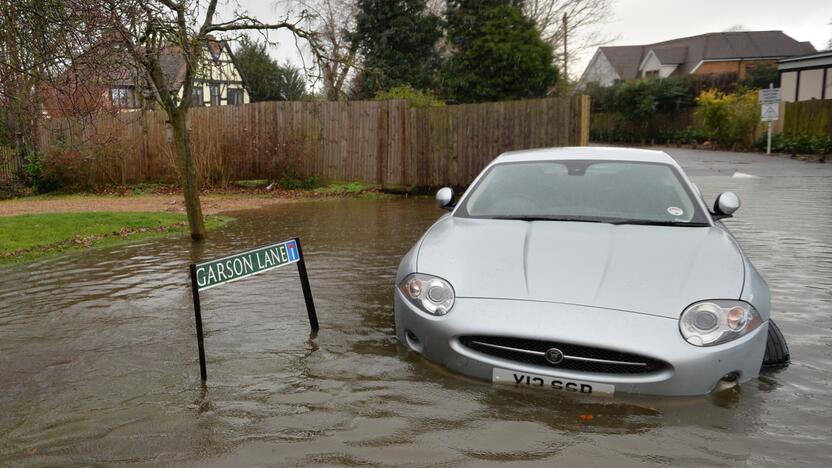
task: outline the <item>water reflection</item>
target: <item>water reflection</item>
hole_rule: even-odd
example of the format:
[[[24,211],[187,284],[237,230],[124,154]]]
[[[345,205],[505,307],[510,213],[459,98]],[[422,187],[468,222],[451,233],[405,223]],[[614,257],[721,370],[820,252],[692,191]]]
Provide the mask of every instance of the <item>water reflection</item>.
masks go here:
[[[832,183],[814,167],[789,178],[731,179],[730,172],[705,160],[684,161],[697,174],[694,178],[710,201],[720,190],[737,190],[745,204],[729,225],[771,285],[776,316],[791,345],[795,363],[786,370],[765,375],[738,390],[708,397],[666,399],[621,395],[606,399],[497,387],[455,375],[403,350],[394,339],[391,296],[398,259],[440,213],[429,199],[297,203],[237,214],[239,220],[196,247],[185,239],[167,239],[58,257],[0,272],[0,463],[72,464],[83,463],[318,464],[477,464],[500,461],[534,464],[669,465],[818,464],[830,453],[828,373],[832,365],[830,304],[832,285]],[[293,268],[280,269],[202,294],[209,381],[200,386],[187,263],[295,236],[302,238],[322,331],[311,337],[299,281]]]

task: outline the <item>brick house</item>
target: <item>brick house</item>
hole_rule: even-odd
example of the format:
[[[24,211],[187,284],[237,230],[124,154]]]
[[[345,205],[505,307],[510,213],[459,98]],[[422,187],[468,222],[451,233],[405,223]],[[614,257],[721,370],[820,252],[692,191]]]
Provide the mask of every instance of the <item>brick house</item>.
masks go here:
[[[735,73],[741,80],[760,62],[775,64],[781,59],[815,52],[815,48],[808,42],[800,42],[779,31],[742,31],[732,32],[710,33],[644,45],[599,47],[579,81],[579,89],[592,81],[606,87],[618,81],[652,77],[662,78],[672,76]]]

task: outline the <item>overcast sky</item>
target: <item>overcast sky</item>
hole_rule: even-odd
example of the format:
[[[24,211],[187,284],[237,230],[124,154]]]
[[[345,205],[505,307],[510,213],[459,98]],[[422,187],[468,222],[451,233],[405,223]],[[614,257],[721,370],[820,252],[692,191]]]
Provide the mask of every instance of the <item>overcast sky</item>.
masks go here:
[[[611,0],[614,6],[613,19],[601,28],[605,35],[618,38],[608,45],[630,45],[656,42],[705,33],[722,31],[739,25],[748,30],[780,30],[800,41],[810,41],[819,50],[826,48],[827,42],[832,36],[832,0]],[[267,0],[240,0],[243,7],[262,20],[274,19],[283,11],[278,2]],[[277,37],[281,45],[271,50],[271,54],[281,62],[288,60],[298,65],[301,61],[290,33],[280,33]],[[588,51],[572,69],[581,73],[594,51]]]

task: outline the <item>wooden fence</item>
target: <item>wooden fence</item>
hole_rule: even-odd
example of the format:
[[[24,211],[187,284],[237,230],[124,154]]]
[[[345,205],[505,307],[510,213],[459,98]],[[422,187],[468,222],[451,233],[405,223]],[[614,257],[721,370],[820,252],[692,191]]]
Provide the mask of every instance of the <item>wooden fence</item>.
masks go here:
[[[19,183],[23,167],[23,163],[18,152],[11,148],[0,146],[0,190],[6,186],[13,185]]]
[[[781,116],[779,128],[775,128],[775,131],[780,130],[784,133],[790,135],[798,135],[825,136],[832,135],[832,99],[803,101],[789,103],[785,103],[781,104]]]
[[[411,109],[406,101],[314,102],[274,102],[192,109],[189,116],[192,146],[199,173],[205,183],[252,179],[278,179],[288,173],[299,177],[314,176],[325,181],[358,181],[406,190],[444,185],[465,186],[490,161],[503,151],[538,147],[587,145],[589,133],[589,98],[585,96]],[[43,120],[39,144],[47,159],[47,164],[68,183],[92,186],[97,185],[174,181],[177,175],[172,146],[169,141],[164,112],[125,112],[86,120],[55,118]]]

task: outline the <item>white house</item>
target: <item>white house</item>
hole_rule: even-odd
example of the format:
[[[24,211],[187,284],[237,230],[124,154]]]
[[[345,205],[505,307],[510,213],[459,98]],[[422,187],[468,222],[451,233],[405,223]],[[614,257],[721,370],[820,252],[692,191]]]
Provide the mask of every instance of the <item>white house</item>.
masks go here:
[[[209,40],[205,45],[203,59],[195,74],[194,85],[190,99],[193,107],[241,104],[248,103],[250,98],[242,77],[235,63],[234,57],[227,41]],[[141,107],[144,90],[140,81],[135,78],[136,74],[126,69],[117,75],[121,77],[110,84],[109,96],[112,106],[121,109],[136,109]],[[186,67],[186,62],[179,46],[169,46],[160,53],[160,61],[168,83],[168,90],[176,95],[177,100],[181,101]]]
[[[712,33],[644,45],[599,47],[579,81],[579,89],[592,81],[602,86],[609,86],[618,81],[652,77],[661,78],[672,76],[735,73],[741,79],[760,62],[774,63],[780,59],[816,52],[811,43],[798,41],[780,31],[741,31]]]

